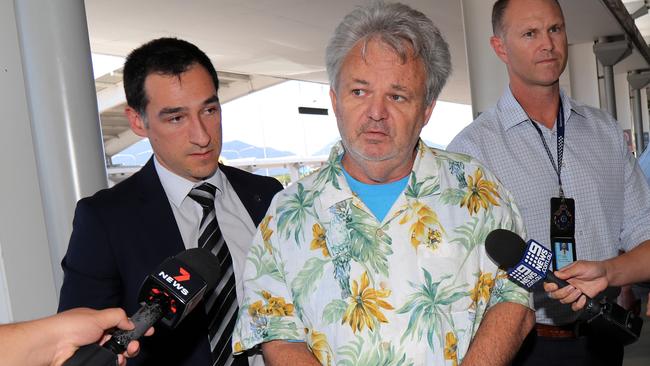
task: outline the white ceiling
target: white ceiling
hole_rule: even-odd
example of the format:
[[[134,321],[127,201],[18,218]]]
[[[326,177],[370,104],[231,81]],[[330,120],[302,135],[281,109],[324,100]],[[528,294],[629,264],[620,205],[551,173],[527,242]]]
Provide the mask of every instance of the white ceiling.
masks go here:
[[[196,0],[190,1],[158,0],[140,0],[136,1],[118,0],[107,1],[87,0],[86,7],[92,52],[122,56],[146,41],[163,36],[175,36],[189,40],[196,44],[212,58],[218,70],[247,74],[271,76],[310,81],[327,82],[324,63],[324,50],[329,37],[342,17],[354,8],[356,1],[332,0],[328,1],[306,0]],[[469,103],[467,66],[461,15],[460,0],[409,0],[404,2],[428,14],[446,37],[451,49],[454,72],[443,96],[443,100]]]

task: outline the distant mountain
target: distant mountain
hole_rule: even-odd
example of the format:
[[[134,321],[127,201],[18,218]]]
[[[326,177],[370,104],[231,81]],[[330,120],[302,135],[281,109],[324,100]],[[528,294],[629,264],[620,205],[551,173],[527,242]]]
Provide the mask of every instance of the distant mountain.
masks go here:
[[[232,141],[224,142],[222,147],[221,156],[227,160],[246,158],[270,158],[296,155],[294,152],[277,150],[271,147],[263,148],[248,144],[237,140]]]

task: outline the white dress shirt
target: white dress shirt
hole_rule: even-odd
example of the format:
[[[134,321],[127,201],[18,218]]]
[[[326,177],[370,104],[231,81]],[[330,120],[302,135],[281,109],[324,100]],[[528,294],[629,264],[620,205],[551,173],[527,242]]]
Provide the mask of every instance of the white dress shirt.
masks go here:
[[[199,225],[203,215],[203,208],[195,201],[188,197],[189,192],[195,187],[205,182],[212,184],[217,188],[215,196],[215,212],[218,223],[233,260],[233,270],[235,274],[237,299],[240,305],[243,298],[243,286],[242,275],[245,265],[246,257],[252,242],[253,237],[256,232],[256,228],[246,209],[222,171],[218,169],[212,177],[200,182],[193,182],[181,177],[161,165],[156,156],[154,163],[156,170],[168,199],[185,247],[186,249],[198,247]],[[249,365],[264,365],[261,356],[249,357]]]

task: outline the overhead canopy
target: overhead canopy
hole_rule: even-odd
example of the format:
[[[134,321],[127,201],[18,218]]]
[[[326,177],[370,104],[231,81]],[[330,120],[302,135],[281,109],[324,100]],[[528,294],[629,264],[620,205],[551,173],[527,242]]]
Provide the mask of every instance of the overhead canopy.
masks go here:
[[[184,1],[162,0],[114,0],[110,1],[85,1],[92,52],[125,57],[132,49],[154,38],[168,36],[184,38],[196,44],[210,56],[219,72],[223,85],[219,95],[223,102],[287,79],[327,83],[324,61],[324,49],[329,38],[339,21],[360,2],[339,0],[323,1],[291,0],[204,0]],[[453,73],[439,100],[467,104],[471,104],[461,4],[462,0],[403,0],[408,4],[428,15],[441,30],[449,43],[452,55]],[[592,42],[602,37],[625,34],[624,23],[619,19],[624,15],[634,24],[629,14],[617,14],[612,10],[625,4],[631,13],[646,6],[644,1],[596,0],[561,0],[566,20],[570,44]],[[128,125],[123,117],[124,99],[119,71],[97,79],[100,110],[107,155],[111,156],[138,139],[128,131]],[[636,47],[634,54],[616,67],[617,72],[648,67],[648,62]],[[647,15],[637,19],[638,28],[650,33],[650,23]],[[491,34],[485,34],[486,42]]]

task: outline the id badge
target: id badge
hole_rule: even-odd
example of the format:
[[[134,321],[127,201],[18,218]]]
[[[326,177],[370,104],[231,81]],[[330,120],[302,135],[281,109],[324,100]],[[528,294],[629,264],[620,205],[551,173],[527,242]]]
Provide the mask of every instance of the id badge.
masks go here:
[[[554,270],[558,270],[576,261],[576,247],[574,238],[569,238],[551,237],[551,246],[553,257],[553,266]]]
[[[554,270],[558,270],[577,260],[576,254],[575,231],[575,202],[572,198],[560,197],[552,197],[550,204],[550,229],[551,247],[553,254],[553,262]]]
[[[560,197],[552,197],[550,204],[550,234],[551,238],[556,237],[564,237],[571,238],[575,236],[575,203],[572,198]]]

